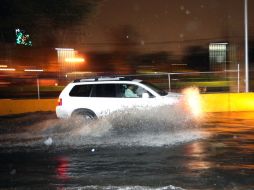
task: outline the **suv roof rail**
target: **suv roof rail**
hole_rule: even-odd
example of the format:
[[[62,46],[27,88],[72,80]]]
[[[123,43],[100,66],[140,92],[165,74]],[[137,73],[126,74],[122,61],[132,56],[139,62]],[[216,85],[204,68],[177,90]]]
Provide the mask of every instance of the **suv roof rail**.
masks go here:
[[[118,76],[95,76],[97,77],[92,77],[79,79],[75,79],[73,82],[75,83],[80,82],[99,81],[111,81],[120,80],[124,80],[131,81],[132,79],[128,77]]]

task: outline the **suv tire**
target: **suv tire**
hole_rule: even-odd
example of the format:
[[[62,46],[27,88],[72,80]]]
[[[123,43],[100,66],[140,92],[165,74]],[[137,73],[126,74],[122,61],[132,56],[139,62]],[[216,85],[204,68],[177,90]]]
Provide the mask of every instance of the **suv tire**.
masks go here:
[[[97,118],[96,114],[92,111],[88,109],[78,109],[74,111],[73,112],[71,116],[74,117],[80,117],[85,118],[83,119],[90,121],[88,120],[92,120],[97,119]]]

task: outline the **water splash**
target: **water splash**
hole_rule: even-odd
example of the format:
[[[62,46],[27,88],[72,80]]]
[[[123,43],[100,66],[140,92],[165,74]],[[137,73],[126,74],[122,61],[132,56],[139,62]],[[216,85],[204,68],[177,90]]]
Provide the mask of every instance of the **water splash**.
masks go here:
[[[11,146],[9,147],[22,146],[54,147],[73,146],[71,147],[88,146],[156,146],[168,146],[193,140],[200,138],[202,136],[196,122],[194,122],[189,114],[184,112],[179,106],[164,106],[146,110],[132,109],[115,112],[108,116],[89,122],[80,117],[71,118],[66,120],[50,119],[28,126],[24,132],[18,133],[8,134],[4,136],[4,142],[0,146]],[[50,138],[50,146],[47,145]]]
[[[183,94],[185,95],[187,105],[191,111],[194,116],[198,118],[202,117],[202,112],[201,99],[199,91],[200,90],[196,87],[190,87],[188,88],[187,88],[183,90]]]

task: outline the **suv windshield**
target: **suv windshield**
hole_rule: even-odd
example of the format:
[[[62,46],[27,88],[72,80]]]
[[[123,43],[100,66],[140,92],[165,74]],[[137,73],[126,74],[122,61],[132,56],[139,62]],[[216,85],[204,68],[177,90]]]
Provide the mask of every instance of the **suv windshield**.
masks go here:
[[[146,81],[142,81],[141,83],[147,86],[159,94],[159,95],[164,96],[168,94],[165,90],[161,89],[157,86],[151,83]]]

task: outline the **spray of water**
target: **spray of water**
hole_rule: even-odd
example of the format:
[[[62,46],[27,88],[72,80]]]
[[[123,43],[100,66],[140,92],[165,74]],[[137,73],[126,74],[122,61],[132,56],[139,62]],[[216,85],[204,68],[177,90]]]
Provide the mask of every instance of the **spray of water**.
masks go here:
[[[184,89],[182,93],[184,94],[186,102],[186,105],[193,115],[195,117],[200,119],[201,118],[203,113],[202,112],[201,99],[199,91],[200,90],[196,87],[191,87]]]
[[[4,142],[0,146],[23,146],[54,147],[71,146],[71,147],[88,146],[169,146],[178,143],[182,143],[197,139],[202,137],[200,130],[197,124],[189,113],[183,111],[181,106],[163,106],[145,110],[133,109],[115,112],[110,115],[97,120],[87,121],[80,117],[76,117],[65,120],[50,119],[25,127],[26,130],[22,132],[4,135]]]

